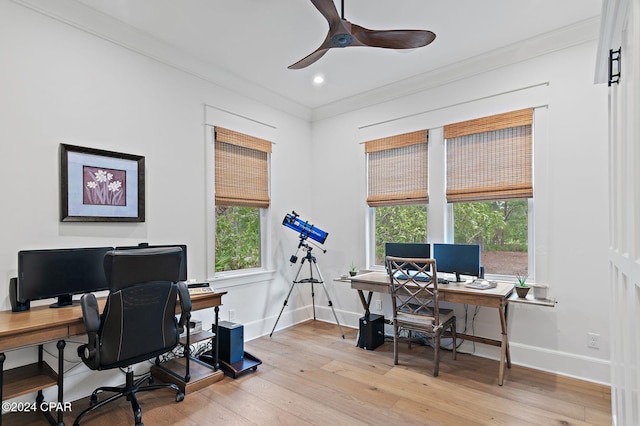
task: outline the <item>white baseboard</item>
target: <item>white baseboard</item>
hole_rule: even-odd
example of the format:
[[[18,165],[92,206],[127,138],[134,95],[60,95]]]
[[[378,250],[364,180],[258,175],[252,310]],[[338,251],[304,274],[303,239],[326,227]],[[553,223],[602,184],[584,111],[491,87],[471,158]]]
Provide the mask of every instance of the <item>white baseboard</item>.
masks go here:
[[[605,385],[610,385],[610,363],[600,359],[511,342],[510,347],[512,364]],[[292,311],[284,311],[278,323],[275,332],[284,329],[313,318],[313,307],[309,305]],[[269,334],[277,317],[271,317],[245,325],[245,340],[248,341]],[[500,355],[499,349],[495,347],[467,341],[460,346],[460,352],[473,354],[477,356],[498,360]],[[336,314],[342,327],[358,329],[359,325],[359,319],[364,314],[337,310]],[[323,306],[316,306],[316,319],[322,321],[335,324],[335,319],[330,308]],[[386,334],[391,333],[387,325]]]

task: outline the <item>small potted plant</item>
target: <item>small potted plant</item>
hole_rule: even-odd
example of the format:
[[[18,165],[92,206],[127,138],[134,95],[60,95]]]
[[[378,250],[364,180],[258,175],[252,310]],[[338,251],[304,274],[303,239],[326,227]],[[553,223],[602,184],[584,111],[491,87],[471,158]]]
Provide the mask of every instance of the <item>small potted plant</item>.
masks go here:
[[[530,288],[526,283],[526,281],[528,277],[529,276],[525,273],[516,272],[515,274],[517,281],[515,285],[515,289],[519,298],[525,298]]]
[[[351,276],[353,276],[357,275],[357,269],[354,263],[352,262],[349,272],[350,277]]]

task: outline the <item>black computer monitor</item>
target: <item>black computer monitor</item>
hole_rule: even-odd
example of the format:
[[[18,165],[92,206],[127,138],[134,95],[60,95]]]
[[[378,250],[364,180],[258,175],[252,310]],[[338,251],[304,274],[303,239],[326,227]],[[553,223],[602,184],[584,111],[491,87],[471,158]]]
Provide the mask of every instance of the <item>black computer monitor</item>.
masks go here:
[[[187,281],[187,245],[183,244],[176,244],[154,245],[150,245],[147,243],[141,243],[136,246],[123,246],[114,248],[117,250],[126,250],[146,248],[159,248],[178,247],[182,248],[183,253],[181,265],[180,270],[180,274],[179,281]]]
[[[113,247],[98,247],[92,248],[53,249],[41,250],[25,250],[18,252],[18,273],[17,300],[24,303],[28,301],[52,298],[59,300],[50,307],[60,307],[72,305],[72,295],[104,290],[108,290],[108,285],[104,270],[104,256]]]
[[[461,282],[460,275],[466,275],[476,277],[481,276],[480,257],[480,245],[454,244],[447,244],[435,243],[433,246],[433,256],[436,261],[436,267],[438,272],[442,272],[455,274],[457,282]]]
[[[406,258],[430,258],[430,245],[427,243],[407,243],[387,242],[385,245],[385,257],[390,256]],[[408,267],[412,270],[417,268]]]

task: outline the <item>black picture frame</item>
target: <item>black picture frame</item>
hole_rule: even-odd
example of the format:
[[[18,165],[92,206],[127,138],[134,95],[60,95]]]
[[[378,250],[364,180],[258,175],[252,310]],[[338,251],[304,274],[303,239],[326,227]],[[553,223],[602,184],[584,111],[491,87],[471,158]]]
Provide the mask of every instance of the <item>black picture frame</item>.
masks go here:
[[[60,144],[60,222],[145,222],[145,158],[141,156],[65,144]]]

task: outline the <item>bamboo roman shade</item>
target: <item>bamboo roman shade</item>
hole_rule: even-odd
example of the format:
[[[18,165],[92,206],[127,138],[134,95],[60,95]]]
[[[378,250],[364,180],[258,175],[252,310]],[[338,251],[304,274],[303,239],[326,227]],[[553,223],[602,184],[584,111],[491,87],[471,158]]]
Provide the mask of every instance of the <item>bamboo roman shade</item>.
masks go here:
[[[270,203],[268,189],[268,156],[271,152],[272,146],[271,142],[220,127],[215,127],[215,204],[219,206],[240,206],[266,208]]]
[[[533,108],[516,111],[444,126],[444,136],[446,140],[447,156],[447,203],[461,202],[533,198],[532,161],[532,134]]]
[[[428,172],[427,167],[427,130],[413,132],[365,142],[365,152],[368,157],[368,193],[367,202],[369,206],[374,207],[397,205],[420,204],[428,202],[427,181]]]

